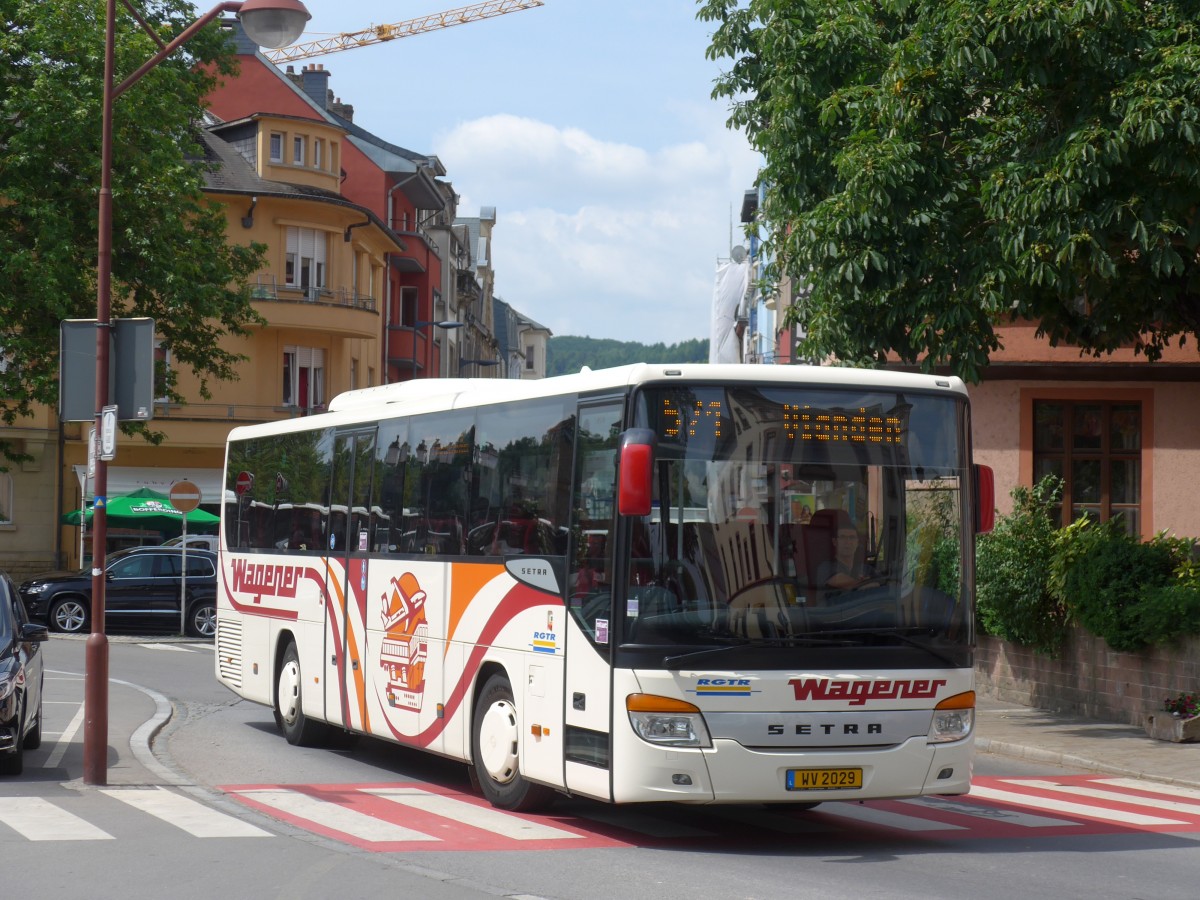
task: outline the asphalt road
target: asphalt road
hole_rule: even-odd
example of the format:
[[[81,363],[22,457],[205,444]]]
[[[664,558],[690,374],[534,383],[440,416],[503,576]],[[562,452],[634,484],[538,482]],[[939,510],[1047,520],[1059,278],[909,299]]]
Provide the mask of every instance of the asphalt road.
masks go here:
[[[169,718],[152,739],[153,756],[141,760],[113,751],[109,790],[80,785],[82,730],[71,733],[82,695],[83,641],[56,638],[47,645],[46,741],[29,758],[23,778],[0,782],[0,858],[5,896],[172,898],[205,897],[540,897],[566,900],[820,897],[857,898],[1194,898],[1200,862],[1200,799],[1156,794],[1145,786],[1119,786],[1100,777],[981,754],[975,767],[978,795],[963,800],[824,804],[808,813],[758,807],[618,807],[565,799],[546,816],[497,814],[471,793],[464,766],[370,739],[319,749],[290,747],[276,731],[270,709],[243,702],[214,682],[212,644],[137,640],[110,644],[110,735],[132,733],[143,723]],[[30,810],[57,824],[31,839]]]

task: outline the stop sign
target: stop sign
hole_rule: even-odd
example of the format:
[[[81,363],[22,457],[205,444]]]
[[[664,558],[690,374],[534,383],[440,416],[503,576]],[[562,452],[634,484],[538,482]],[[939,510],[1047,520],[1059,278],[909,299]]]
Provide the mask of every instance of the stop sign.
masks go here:
[[[247,493],[253,488],[254,480],[254,476],[247,471],[243,471],[238,474],[235,487],[238,495],[243,495]]]

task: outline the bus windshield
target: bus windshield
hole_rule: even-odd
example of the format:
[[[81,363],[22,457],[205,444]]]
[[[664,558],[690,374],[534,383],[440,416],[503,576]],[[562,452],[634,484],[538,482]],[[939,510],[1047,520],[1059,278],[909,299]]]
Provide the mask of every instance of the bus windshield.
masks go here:
[[[625,591],[621,641],[627,646],[678,648],[681,659],[748,644],[775,646],[919,646],[946,662],[960,665],[972,641],[972,611],[964,539],[973,533],[962,492],[970,486],[965,405],[959,397],[878,389],[693,385],[643,389],[636,397],[634,423],[656,433],[654,501],[649,515],[628,520],[630,557]]]

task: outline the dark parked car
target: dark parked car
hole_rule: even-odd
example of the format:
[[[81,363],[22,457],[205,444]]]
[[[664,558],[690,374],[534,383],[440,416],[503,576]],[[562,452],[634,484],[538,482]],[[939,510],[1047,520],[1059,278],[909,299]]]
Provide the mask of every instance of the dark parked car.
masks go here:
[[[183,550],[178,547],[143,546],[108,555],[106,564],[105,617],[106,626],[149,626],[161,632],[179,632]],[[31,618],[46,622],[52,630],[68,633],[88,632],[91,611],[92,577],[89,569],[78,572],[41,575],[23,583],[19,590]],[[187,599],[186,630],[192,636],[213,637],[216,626],[216,553],[190,547],[187,551]]]
[[[6,573],[0,571],[0,775],[20,775],[23,769],[23,749],[37,749],[41,742],[42,711],[43,661],[40,644],[48,638],[47,627],[29,621],[23,604],[14,585]]]

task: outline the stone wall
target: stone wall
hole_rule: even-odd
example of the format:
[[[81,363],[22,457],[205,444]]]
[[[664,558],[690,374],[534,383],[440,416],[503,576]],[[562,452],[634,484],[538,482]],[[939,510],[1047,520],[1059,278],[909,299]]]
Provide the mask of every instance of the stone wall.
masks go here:
[[[1058,659],[1042,657],[1028,649],[980,634],[976,654],[976,687],[981,696],[995,700],[1133,725],[1143,725],[1143,714],[1162,709],[1163,699],[1184,692],[1200,691],[1200,637],[1191,637],[1173,645],[1160,645],[1135,654],[1112,651],[1104,641],[1081,628],[1072,627]]]

